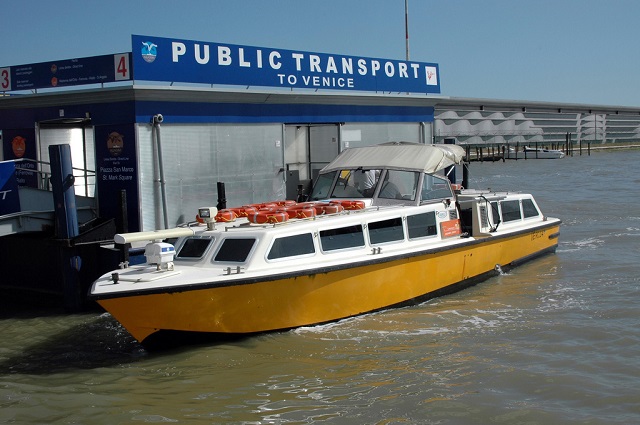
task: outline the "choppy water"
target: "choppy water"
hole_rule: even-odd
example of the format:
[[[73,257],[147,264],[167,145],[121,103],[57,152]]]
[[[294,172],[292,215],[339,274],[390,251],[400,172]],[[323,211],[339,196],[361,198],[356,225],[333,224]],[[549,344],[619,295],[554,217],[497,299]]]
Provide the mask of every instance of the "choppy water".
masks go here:
[[[187,346],[163,352],[146,352],[107,314],[62,315],[3,312],[0,316],[0,423],[33,424],[129,424],[140,423],[331,424],[640,424],[640,283],[638,262],[640,251],[640,177],[634,172],[640,159],[640,150],[628,150],[555,160],[527,160],[471,165],[476,187],[532,191],[546,214],[564,219],[557,254],[541,258],[464,291],[417,306],[368,315],[332,324],[232,341]]]

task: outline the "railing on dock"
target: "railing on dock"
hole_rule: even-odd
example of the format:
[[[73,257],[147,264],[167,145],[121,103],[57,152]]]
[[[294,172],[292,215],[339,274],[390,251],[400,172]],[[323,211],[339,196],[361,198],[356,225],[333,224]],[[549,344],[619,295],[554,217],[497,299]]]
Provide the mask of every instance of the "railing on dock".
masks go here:
[[[586,142],[586,148],[581,142],[576,145],[571,143],[542,143],[538,142],[528,143],[518,143],[493,143],[471,144],[460,144],[465,148],[467,160],[472,161],[486,162],[505,161],[508,159],[518,160],[519,159],[536,159],[537,155],[536,151],[529,151],[528,155],[519,157],[516,153],[522,153],[525,147],[535,149],[545,149],[562,151],[566,157],[570,157],[576,154],[583,155],[584,151],[587,155],[591,155],[591,142]]]
[[[2,162],[13,162],[15,165],[17,176],[21,181],[18,181],[18,185],[22,187],[30,187],[42,190],[52,191],[51,182],[51,165],[49,162],[41,161],[25,158],[10,160]],[[89,197],[93,197],[95,193],[96,175],[96,171],[81,168],[73,167],[74,183],[74,188],[76,195]]]
[[[38,231],[53,225],[55,204],[53,194],[51,163],[22,158],[13,160],[0,161],[0,173],[3,177],[3,185],[0,189],[0,224],[0,237],[14,233]],[[94,171],[72,167],[74,191],[76,198],[76,209],[82,223],[87,222],[97,217],[95,196],[96,184],[96,173]]]

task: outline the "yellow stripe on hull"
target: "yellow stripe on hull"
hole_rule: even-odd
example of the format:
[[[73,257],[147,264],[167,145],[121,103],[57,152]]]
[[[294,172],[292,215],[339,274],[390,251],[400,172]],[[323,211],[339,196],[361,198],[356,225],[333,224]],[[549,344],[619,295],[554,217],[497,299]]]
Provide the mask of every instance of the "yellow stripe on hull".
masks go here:
[[[549,236],[559,232],[559,225],[506,238],[488,237],[481,242],[462,246],[453,249],[351,268],[262,282],[200,289],[186,289],[180,292],[125,296],[97,301],[111,314],[139,341],[159,330],[169,330],[222,333],[250,333],[289,328],[337,320],[408,301],[465,280],[479,276],[493,270],[496,264],[504,265],[556,247],[557,239]]]

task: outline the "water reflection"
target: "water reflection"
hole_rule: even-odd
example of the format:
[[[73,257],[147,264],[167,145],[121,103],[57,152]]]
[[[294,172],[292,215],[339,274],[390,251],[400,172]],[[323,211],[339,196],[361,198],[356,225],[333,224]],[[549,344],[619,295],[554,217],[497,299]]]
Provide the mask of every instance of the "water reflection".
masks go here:
[[[20,321],[13,319],[12,326],[19,327],[22,333],[31,333],[30,328],[36,328],[38,332],[33,334],[32,343],[13,351],[10,346],[5,348],[5,355],[8,350],[10,356],[4,356],[0,362],[0,375],[17,373],[30,374],[51,374],[76,369],[88,369],[113,366],[113,365],[136,361],[148,354],[108,313],[98,317],[81,315],[78,318],[81,322],[61,330],[56,329],[59,322],[68,322],[68,317],[64,316],[56,317],[24,319]]]

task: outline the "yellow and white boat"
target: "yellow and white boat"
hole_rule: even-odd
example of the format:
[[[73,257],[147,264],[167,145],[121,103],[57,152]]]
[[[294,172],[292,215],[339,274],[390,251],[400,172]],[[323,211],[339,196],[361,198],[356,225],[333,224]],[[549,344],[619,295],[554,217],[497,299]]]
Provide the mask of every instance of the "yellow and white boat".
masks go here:
[[[347,149],[320,172],[309,202],[297,203],[290,201],[253,205],[218,211],[214,208],[200,208],[199,216],[203,222],[173,229],[116,235],[116,243],[149,242],[145,251],[147,264],[122,268],[103,275],[92,285],[90,296],[112,315],[140,342],[160,331],[248,334],[323,323],[382,309],[414,303],[463,288],[516,264],[556,250],[561,220],[544,216],[532,196],[528,194],[459,189],[437,172],[448,166],[462,163],[464,152],[459,146],[392,143],[377,146]]]

